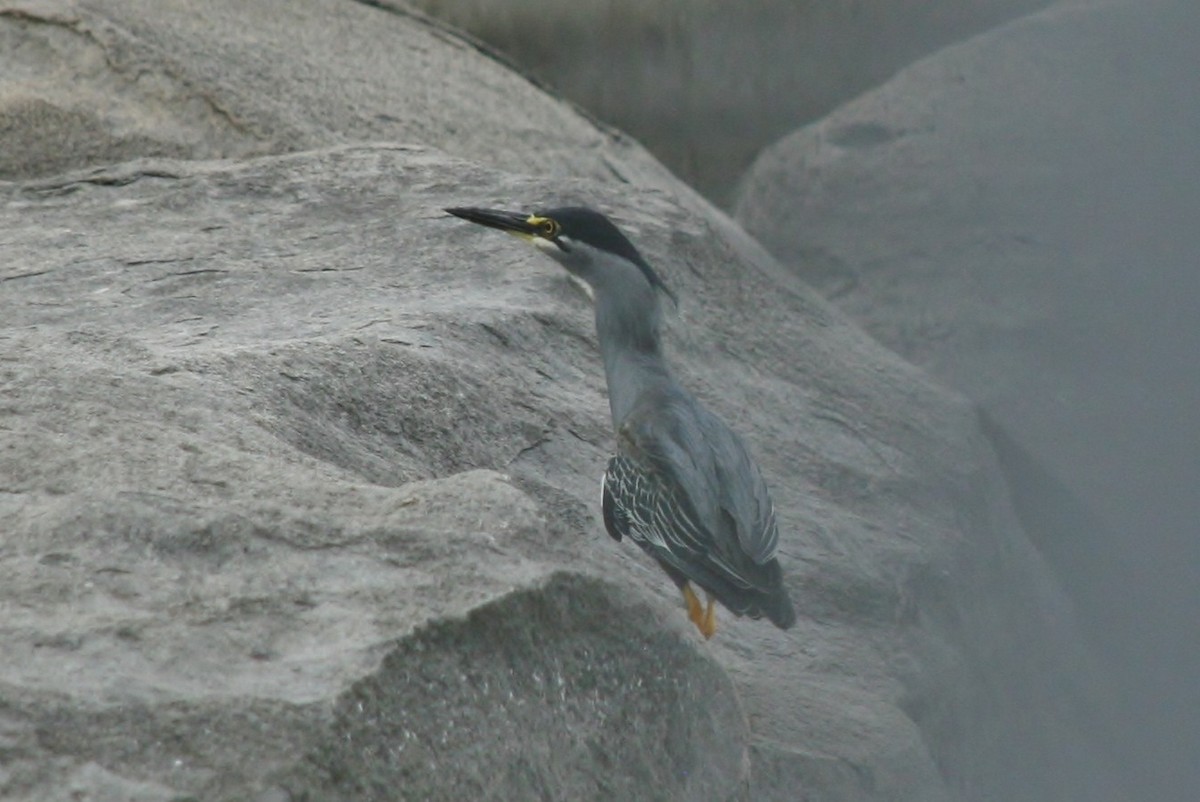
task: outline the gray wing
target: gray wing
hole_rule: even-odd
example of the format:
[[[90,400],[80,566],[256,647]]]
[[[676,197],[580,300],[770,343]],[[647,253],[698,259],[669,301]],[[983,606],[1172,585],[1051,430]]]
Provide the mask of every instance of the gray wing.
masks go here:
[[[681,392],[655,399],[642,410],[635,409],[618,432],[618,456],[611,460],[606,478],[606,523],[612,536],[627,535],[703,584],[728,584],[738,588],[767,590],[775,584],[777,572],[762,569],[774,559],[779,542],[773,507],[759,471],[741,441],[725,425]]]
[[[708,446],[714,455],[712,484],[716,489],[720,506],[732,519],[736,527],[737,538],[744,553],[757,564],[763,564],[776,557],[778,549],[778,528],[773,504],[758,466],[739,437],[714,416],[701,408],[698,414],[709,421],[704,428]]]
[[[627,536],[665,558],[667,554],[698,560],[710,547],[709,536],[699,524],[694,510],[658,476],[626,455],[619,454],[610,459],[603,483],[602,509],[606,530],[618,541]]]

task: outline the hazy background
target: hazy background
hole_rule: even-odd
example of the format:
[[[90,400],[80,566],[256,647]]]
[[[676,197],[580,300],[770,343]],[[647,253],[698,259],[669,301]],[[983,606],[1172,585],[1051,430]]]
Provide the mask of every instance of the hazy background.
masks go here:
[[[512,3],[424,1],[425,10],[466,28],[596,116],[629,132],[712,200],[729,209],[778,256],[847,310],[876,337],[979,403],[1025,527],[1070,592],[1089,640],[1115,677],[1114,701],[1125,723],[1121,760],[1150,799],[1200,799],[1200,313],[1200,60],[1194,43],[1200,15],[1190,2],[670,2]],[[982,33],[942,54],[937,49]]]
[[[1200,799],[1200,618],[1197,269],[1200,171],[1200,5],[1191,0],[964,0],[424,3],[425,12],[398,0],[0,0],[0,796],[16,800],[109,799],[179,800],[635,798],[906,800],[928,802],[1188,800]],[[596,479],[613,439],[589,304],[554,265],[440,211],[461,204],[593,204],[614,216],[681,297],[667,332],[673,369],[752,444],[777,501],[786,578],[801,616],[791,631],[740,620],[703,643],[680,612],[678,592],[638,550],[615,547],[597,519]]]
[[[1015,16],[1047,5],[1047,0],[888,0],[881,2],[806,0],[662,0],[648,3],[635,0],[587,0],[564,6],[542,0],[495,3],[485,0],[417,0],[411,4],[472,34],[511,58],[517,66],[608,123],[632,134],[678,175],[720,205],[729,205],[736,183],[763,147],[882,81],[900,67],[944,45]]]

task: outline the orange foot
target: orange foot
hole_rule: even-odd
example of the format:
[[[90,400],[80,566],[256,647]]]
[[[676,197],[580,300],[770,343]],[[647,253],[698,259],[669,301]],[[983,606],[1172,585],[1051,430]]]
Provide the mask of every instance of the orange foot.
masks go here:
[[[717,627],[715,615],[715,600],[711,594],[706,594],[707,598],[707,608],[702,625],[698,625],[706,640],[711,638],[715,634]]]
[[[681,589],[687,606],[689,619],[706,639],[710,639],[716,630],[714,599],[708,594],[708,603],[706,611],[689,584],[685,583]]]
[[[684,583],[681,589],[688,611],[688,616],[692,623],[702,630],[703,626],[704,613],[703,608],[699,600],[693,591],[689,583]]]

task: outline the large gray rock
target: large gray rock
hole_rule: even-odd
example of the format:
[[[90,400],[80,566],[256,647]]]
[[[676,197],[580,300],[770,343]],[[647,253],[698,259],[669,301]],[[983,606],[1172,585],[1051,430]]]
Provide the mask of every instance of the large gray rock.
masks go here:
[[[1108,798],[1113,783],[1100,758],[1100,690],[1062,595],[1019,527],[971,406],[875,344],[632,145],[620,143],[464,46],[397,16],[334,3],[261,3],[99,3],[0,15],[15,62],[39,65],[48,43],[97,50],[89,69],[30,86],[64,108],[77,100],[111,133],[102,98],[132,96],[163,123],[140,128],[143,144],[196,138],[184,156],[222,155],[222,145],[189,118],[197,95],[253,124],[230,160],[144,159],[1,184],[0,384],[0,795],[17,800],[611,798],[903,800]],[[698,642],[671,584],[637,551],[610,542],[596,517],[597,481],[612,443],[588,303],[557,269],[519,246],[442,216],[444,205],[491,201],[522,205],[583,200],[614,212],[682,298],[669,338],[681,378],[750,439],[776,492],[790,589],[802,613],[794,631],[728,619],[712,643]],[[368,108],[304,111],[326,79],[366,87],[391,70],[439,101],[443,116],[403,111],[405,144],[350,145]],[[522,162],[536,114],[560,114],[567,132],[542,161]],[[335,72],[388,32],[419,47],[386,49],[386,69]],[[73,151],[70,165],[126,156],[129,145],[114,133],[93,151]],[[249,158],[273,124],[297,134],[266,149],[307,151]],[[458,139],[456,115],[491,120],[487,139]],[[24,138],[30,159],[54,154],[33,134]],[[449,63],[460,58],[479,80],[459,83]],[[120,67],[125,50],[140,53],[136,70]],[[143,97],[140,88],[170,85],[173,93]]]
[[[19,179],[141,156],[201,158],[240,157],[360,141],[433,142],[449,155],[472,158],[504,169],[632,181],[653,185],[679,184],[639,146],[616,132],[606,131],[516,74],[499,68],[468,42],[394,11],[339,0],[299,0],[285,4],[220,0],[198,4],[181,0],[108,0],[77,3],[70,0],[7,0],[0,4],[0,130],[6,147],[0,150],[0,179]]]
[[[1195,799],[1200,785],[1195,759],[1200,745],[1200,643],[1195,625],[1200,611],[1200,460],[1200,270],[1200,51],[1195,46],[1200,7],[1190,1],[1069,3],[954,47],[903,72],[891,82],[773,146],[757,163],[741,190],[736,217],[801,276],[818,286],[883,342],[976,400],[986,409],[1029,525],[1074,590],[1092,634],[1121,664],[1129,687],[1130,737],[1162,785],[1153,798]]]
[[[379,0],[381,5],[415,5],[502,50],[533,75],[601,117],[636,136],[679,175],[720,204],[729,202],[734,185],[762,147],[889,77],[896,69],[950,42],[1048,4],[1049,0],[899,0],[800,2],[793,0],[542,0],[500,3],[484,0]]]
[[[801,790],[828,798],[952,799],[945,783],[996,787],[1002,765],[988,756],[995,743],[1022,741],[1075,783],[1055,744],[1086,739],[1075,712],[1092,691],[1065,607],[1013,521],[969,409],[869,342],[800,289],[779,287],[704,224],[656,196],[578,184],[564,197],[545,181],[510,178],[418,150],[372,146],[266,159],[240,165],[151,162],[7,188],[3,217],[14,269],[6,273],[4,512],[2,678],[11,751],[8,795],[53,800],[93,762],[114,776],[214,799],[241,799],[275,786],[337,799],[382,798],[386,786],[409,798],[513,797],[606,798],[643,782],[665,797],[789,799]],[[462,197],[466,186],[511,198],[587,199],[619,209],[684,299],[676,350],[684,379],[751,437],[775,485],[785,530],[783,550],[803,621],[788,635],[763,624],[727,622],[717,640],[699,649],[671,585],[636,552],[611,543],[595,518],[596,478],[611,444],[587,301],[552,268],[435,214]]]

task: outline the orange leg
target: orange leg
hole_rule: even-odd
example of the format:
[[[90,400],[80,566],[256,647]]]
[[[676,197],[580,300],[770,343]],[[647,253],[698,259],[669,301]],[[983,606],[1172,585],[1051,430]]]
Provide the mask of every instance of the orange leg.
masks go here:
[[[715,601],[711,594],[707,594],[707,610],[701,603],[689,583],[685,583],[682,588],[682,592],[687,605],[689,618],[705,638],[709,640],[716,631],[715,608]]]
[[[710,639],[716,631],[717,627],[715,615],[715,600],[712,595],[706,593],[707,599],[707,608],[704,617],[703,623],[700,627],[701,632],[706,639]]]
[[[704,612],[702,605],[689,584],[685,582],[682,587],[682,592],[688,611],[688,616],[692,623],[703,632]]]

